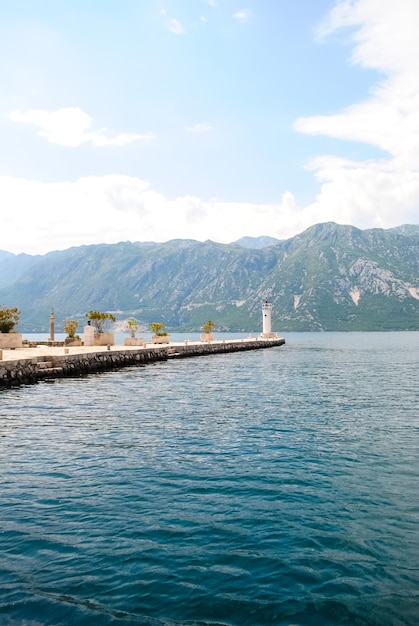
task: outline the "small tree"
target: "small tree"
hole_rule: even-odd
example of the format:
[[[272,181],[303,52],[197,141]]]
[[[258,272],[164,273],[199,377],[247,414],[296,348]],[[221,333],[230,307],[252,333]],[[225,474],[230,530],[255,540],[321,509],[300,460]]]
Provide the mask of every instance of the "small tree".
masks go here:
[[[0,333],[9,333],[13,332],[14,327],[19,323],[19,318],[21,311],[16,307],[11,308],[4,305],[0,308]]]
[[[160,322],[154,322],[149,324],[151,330],[155,335],[160,336],[167,336],[168,333],[163,331],[164,325],[164,323]]]
[[[216,327],[216,323],[210,320],[207,321],[207,322],[202,325],[202,330],[205,332],[203,333],[211,334]]]
[[[130,333],[132,338],[135,338],[135,334],[138,330],[139,328],[139,324],[137,320],[133,319],[128,319],[126,322],[126,330]]]
[[[114,322],[117,320],[113,314],[94,311],[89,311],[91,312],[85,314],[88,320],[92,323],[95,328],[97,333],[101,334],[104,333],[106,326],[108,322]]]
[[[63,325],[63,329],[67,334],[69,338],[75,338],[75,334],[77,330],[79,323],[77,320],[66,320]]]

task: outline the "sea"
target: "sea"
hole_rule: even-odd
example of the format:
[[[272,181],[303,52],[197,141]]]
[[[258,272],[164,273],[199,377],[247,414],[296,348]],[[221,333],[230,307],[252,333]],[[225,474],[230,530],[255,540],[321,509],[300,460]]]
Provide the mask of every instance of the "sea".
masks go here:
[[[99,626],[135,624],[151,626],[251,625],[322,626],[416,626],[419,622],[419,332],[375,333],[285,333],[285,346],[253,351],[174,360],[77,378],[59,379],[0,392],[0,624],[8,626],[72,625]]]

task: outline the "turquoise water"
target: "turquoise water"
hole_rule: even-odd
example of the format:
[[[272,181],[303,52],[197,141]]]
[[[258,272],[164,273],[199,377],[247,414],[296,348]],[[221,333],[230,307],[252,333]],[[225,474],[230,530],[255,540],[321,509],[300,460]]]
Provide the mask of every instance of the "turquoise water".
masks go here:
[[[0,393],[0,513],[0,624],[29,626],[68,624],[227,625],[417,625],[419,612],[418,383],[419,333],[288,333],[283,348],[179,360],[76,379],[63,379]]]

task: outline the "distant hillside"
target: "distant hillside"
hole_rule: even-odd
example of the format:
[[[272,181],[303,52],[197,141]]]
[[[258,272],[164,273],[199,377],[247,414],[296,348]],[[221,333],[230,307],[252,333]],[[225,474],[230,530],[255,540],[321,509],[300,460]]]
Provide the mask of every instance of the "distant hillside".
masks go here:
[[[25,259],[26,270],[18,256],[0,252],[0,270],[6,265],[9,277],[15,277],[13,284],[0,288],[0,303],[21,307],[22,313],[20,330],[25,332],[47,330],[51,308],[55,309],[58,330],[64,318],[77,318],[84,325],[84,313],[92,309],[114,312],[119,320],[133,316],[146,326],[150,321],[162,321],[172,330],[198,330],[207,319],[215,320],[220,330],[259,332],[261,325],[261,302],[267,297],[273,304],[273,327],[281,333],[292,330],[386,330],[419,329],[419,227],[405,226],[387,230],[380,229],[362,230],[349,226],[327,223],[317,225],[292,238],[261,248],[249,248],[234,244],[220,244],[209,241],[175,240],[164,243],[126,243],[83,246]]]
[[[242,247],[250,249],[260,249],[268,247],[272,245],[279,244],[280,240],[267,236],[261,236],[259,237],[243,237],[233,243]]]
[[[413,225],[407,224],[391,229],[395,232],[406,235],[412,235],[410,236],[415,237],[419,236],[419,225]]]
[[[14,284],[20,277],[36,263],[40,256],[33,256],[25,254],[14,255],[12,253],[0,250],[0,288],[3,287]]]

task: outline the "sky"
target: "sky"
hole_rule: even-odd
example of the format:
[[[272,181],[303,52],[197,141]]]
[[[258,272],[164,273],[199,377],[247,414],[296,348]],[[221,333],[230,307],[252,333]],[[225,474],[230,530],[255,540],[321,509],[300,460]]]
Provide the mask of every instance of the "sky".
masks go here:
[[[419,223],[419,5],[419,0],[95,0],[0,0],[0,250],[37,255],[84,244],[191,239],[230,243],[244,236],[290,238],[316,223],[331,221],[367,229]]]

